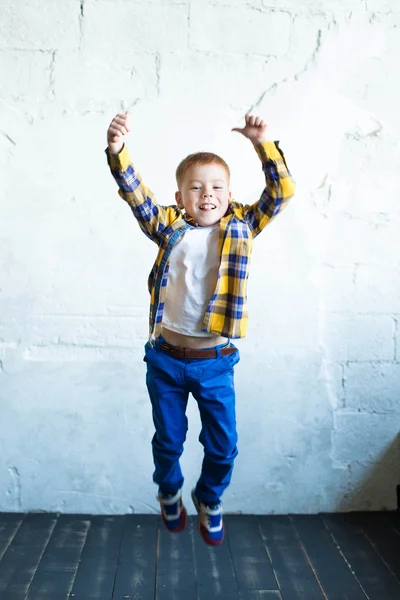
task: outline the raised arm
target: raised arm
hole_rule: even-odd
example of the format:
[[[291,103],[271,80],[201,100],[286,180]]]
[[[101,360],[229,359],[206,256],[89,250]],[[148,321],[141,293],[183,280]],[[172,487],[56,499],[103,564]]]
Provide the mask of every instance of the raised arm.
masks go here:
[[[178,219],[182,218],[179,209],[175,205],[164,207],[159,205],[153,193],[143,182],[140,175],[135,169],[132,163],[126,146],[124,142],[124,136],[131,130],[130,119],[130,112],[117,114],[112,121],[107,132],[107,140],[108,146],[106,150],[107,158],[110,169],[119,189],[119,194],[129,205],[143,232],[153,241],[160,244],[164,236],[163,231]]]
[[[285,207],[290,199],[294,194],[296,186],[287,167],[284,156],[277,142],[267,141],[267,124],[260,118],[248,114],[245,118],[245,127],[231,129],[247,137],[252,143],[262,163],[262,167],[265,175],[266,184],[259,200],[252,205],[243,205],[243,215],[252,233],[254,239]]]

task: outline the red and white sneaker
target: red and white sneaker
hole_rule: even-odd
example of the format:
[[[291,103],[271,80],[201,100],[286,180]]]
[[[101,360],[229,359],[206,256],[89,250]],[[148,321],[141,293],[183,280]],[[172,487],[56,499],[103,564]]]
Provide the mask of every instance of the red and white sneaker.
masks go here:
[[[203,539],[208,545],[217,546],[223,543],[224,536],[224,527],[222,515],[222,501],[211,505],[207,505],[199,501],[193,490],[192,493],[192,499],[198,514],[198,527]]]
[[[187,520],[187,513],[182,501],[182,494],[180,489],[174,494],[164,495],[159,492],[157,499],[160,501],[161,513],[164,524],[169,531],[173,533],[179,533],[185,528]]]

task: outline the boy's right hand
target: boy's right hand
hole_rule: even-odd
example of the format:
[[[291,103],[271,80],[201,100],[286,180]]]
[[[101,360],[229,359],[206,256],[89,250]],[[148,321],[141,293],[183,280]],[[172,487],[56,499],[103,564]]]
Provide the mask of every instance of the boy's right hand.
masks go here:
[[[123,136],[127,134],[130,130],[130,114],[128,110],[124,113],[120,113],[115,116],[110,125],[107,132],[107,139],[109,151],[112,154],[118,154],[122,149],[124,145]]]

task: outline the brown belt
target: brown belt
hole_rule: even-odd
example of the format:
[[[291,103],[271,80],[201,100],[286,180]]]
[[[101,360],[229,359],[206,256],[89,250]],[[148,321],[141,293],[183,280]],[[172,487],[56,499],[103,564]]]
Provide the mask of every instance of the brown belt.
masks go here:
[[[194,349],[171,345],[165,342],[161,342],[160,347],[163,350],[176,357],[181,358],[217,358],[217,353],[216,349]],[[223,356],[232,354],[236,352],[236,347],[232,347],[228,344],[227,346],[221,348],[220,351],[221,355]]]

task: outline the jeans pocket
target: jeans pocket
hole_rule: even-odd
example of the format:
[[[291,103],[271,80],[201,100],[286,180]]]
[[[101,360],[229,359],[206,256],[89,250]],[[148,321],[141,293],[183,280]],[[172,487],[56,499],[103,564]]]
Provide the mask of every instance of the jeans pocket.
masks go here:
[[[227,368],[232,369],[240,360],[240,354],[238,349],[236,347],[236,352],[232,354],[223,357],[225,360],[226,358]]]
[[[149,359],[150,354],[154,352],[155,348],[151,346],[149,342],[146,342],[145,346],[144,347],[144,354],[143,361],[145,362],[149,362],[148,357]]]
[[[214,376],[232,371],[234,366],[239,362],[240,358],[239,350],[237,348],[235,353],[228,355],[222,356],[218,359],[210,359],[210,363],[208,367],[204,371],[204,375],[206,378]]]

